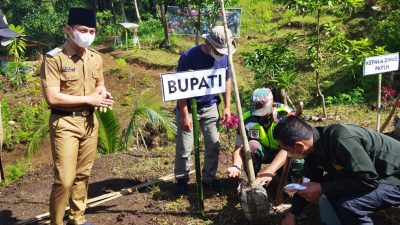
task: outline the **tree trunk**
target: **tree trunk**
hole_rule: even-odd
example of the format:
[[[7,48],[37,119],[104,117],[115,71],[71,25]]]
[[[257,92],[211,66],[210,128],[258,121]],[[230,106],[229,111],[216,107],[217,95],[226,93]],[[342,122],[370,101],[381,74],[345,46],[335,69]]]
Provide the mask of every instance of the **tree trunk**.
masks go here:
[[[288,105],[287,96],[286,91],[283,87],[281,90],[280,88],[280,92],[281,94],[283,99],[283,103],[286,105]]]
[[[327,116],[326,108],[325,103],[325,99],[320,87],[320,75],[319,70],[321,65],[319,64],[321,63],[320,56],[320,46],[321,42],[320,31],[320,14],[321,10],[319,5],[317,16],[317,60],[318,60],[316,72],[316,77],[317,91],[319,96],[321,97],[323,110],[323,118],[326,118]]]
[[[134,0],[135,12],[136,10],[136,16],[138,20],[139,24],[141,24],[142,23],[139,12],[137,2],[137,0]]]
[[[5,178],[5,174],[3,169],[2,158],[1,160],[2,149],[4,137],[2,122],[1,104],[1,103],[0,101],[0,182],[4,180]]]
[[[160,45],[160,47],[169,47],[170,45],[170,41],[169,37],[168,28],[167,22],[165,14],[165,7],[164,3],[162,3],[160,9],[161,7],[161,18],[164,30],[164,39]]]
[[[120,0],[121,9],[124,22],[127,22],[126,14],[125,13],[125,9],[124,0]]]
[[[117,23],[117,19],[115,10],[113,2],[113,0],[109,0],[109,1],[111,8],[112,13],[115,25]]]
[[[200,40],[199,41],[201,26],[201,6],[199,3],[197,11],[198,11],[198,12],[196,24],[195,27],[196,25],[196,37],[195,41],[196,45],[198,45]]]

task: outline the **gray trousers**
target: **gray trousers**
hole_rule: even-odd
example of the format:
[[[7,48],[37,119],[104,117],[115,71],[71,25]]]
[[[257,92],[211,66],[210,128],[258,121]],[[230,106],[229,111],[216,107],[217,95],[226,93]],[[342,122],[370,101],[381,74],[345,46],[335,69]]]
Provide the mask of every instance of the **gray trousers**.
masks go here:
[[[218,130],[219,124],[219,114],[217,105],[213,104],[212,106],[198,110],[198,115],[199,125],[203,134],[205,147],[204,162],[202,173],[203,182],[208,183],[214,179],[218,168],[218,163],[220,147],[219,134]],[[176,179],[188,178],[188,176],[190,169],[190,157],[193,147],[193,132],[182,131],[181,122],[182,115],[178,107],[176,111],[177,131],[175,162],[174,172]]]

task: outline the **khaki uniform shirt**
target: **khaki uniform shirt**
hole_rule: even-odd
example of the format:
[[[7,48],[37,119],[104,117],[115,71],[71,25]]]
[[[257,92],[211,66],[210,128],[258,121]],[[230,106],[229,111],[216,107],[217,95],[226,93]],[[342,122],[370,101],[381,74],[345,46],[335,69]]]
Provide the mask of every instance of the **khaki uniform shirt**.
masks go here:
[[[64,94],[79,96],[87,96],[93,94],[97,85],[98,84],[104,82],[103,71],[103,65],[101,56],[95,50],[87,49],[82,59],[67,41],[59,48],[57,48],[47,53],[41,67],[41,72],[40,74],[43,88],[50,87],[60,87],[60,92]],[[51,107],[54,109],[66,111],[80,111],[92,108],[90,105],[83,105],[82,106],[72,107]]]

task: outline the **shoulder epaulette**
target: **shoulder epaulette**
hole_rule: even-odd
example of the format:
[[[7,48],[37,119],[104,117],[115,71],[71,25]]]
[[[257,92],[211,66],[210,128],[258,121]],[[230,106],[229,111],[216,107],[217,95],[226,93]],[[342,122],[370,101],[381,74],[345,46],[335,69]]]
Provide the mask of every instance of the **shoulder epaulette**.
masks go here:
[[[64,49],[58,47],[56,48],[55,48],[46,53],[46,55],[48,55],[53,56],[53,57],[59,53]]]

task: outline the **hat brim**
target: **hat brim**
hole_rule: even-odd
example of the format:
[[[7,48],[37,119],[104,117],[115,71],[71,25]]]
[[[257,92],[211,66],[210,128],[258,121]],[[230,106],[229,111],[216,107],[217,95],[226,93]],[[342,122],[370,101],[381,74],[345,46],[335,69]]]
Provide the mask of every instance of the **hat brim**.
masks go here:
[[[21,37],[22,35],[7,28],[2,28],[4,29],[0,29],[0,36],[8,38],[14,38]]]
[[[213,40],[211,39],[209,34],[203,34],[202,37],[206,40],[214,47],[217,52],[223,55],[227,55],[229,54],[228,49],[228,47],[220,48],[221,47],[216,47]],[[232,45],[230,45],[231,47],[231,54],[235,53],[236,51],[236,43],[232,38]]]

